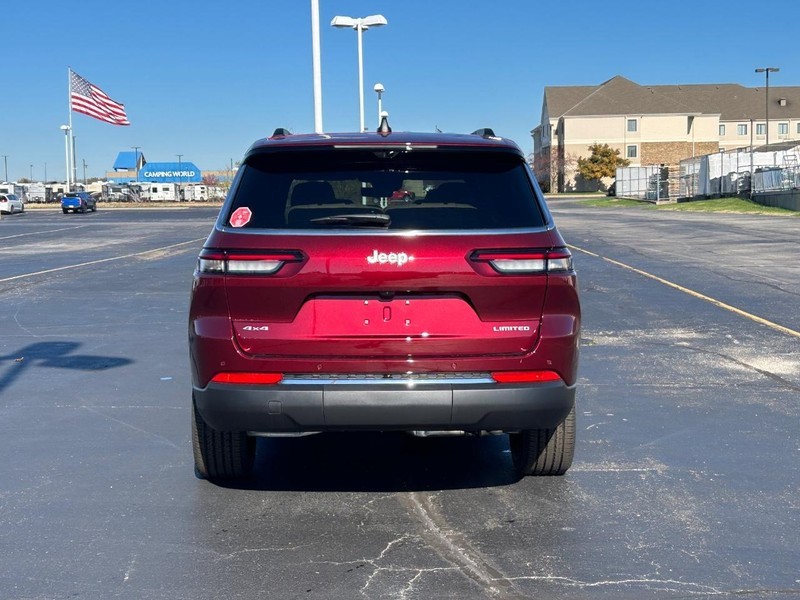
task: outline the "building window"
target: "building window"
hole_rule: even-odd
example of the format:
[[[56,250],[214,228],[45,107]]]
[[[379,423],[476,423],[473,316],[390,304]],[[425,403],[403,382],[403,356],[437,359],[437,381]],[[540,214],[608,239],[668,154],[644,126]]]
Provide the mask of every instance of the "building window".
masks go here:
[[[638,124],[636,119],[628,119],[627,122],[627,131],[630,132],[637,132],[637,128]]]
[[[766,133],[766,125],[761,123],[757,124],[756,125],[756,135],[765,135]]]
[[[726,132],[726,127],[724,124],[720,124],[719,127],[719,136],[725,136]]]
[[[737,127],[737,135],[747,135],[748,133],[748,128],[747,124],[738,124]]]
[[[781,135],[788,135],[789,131],[789,124],[787,123],[779,123],[778,126],[778,134]]]
[[[800,121],[797,125],[797,133],[800,134]]]
[[[627,158],[637,158],[637,146],[635,145],[631,145],[627,146],[627,155],[626,153]]]

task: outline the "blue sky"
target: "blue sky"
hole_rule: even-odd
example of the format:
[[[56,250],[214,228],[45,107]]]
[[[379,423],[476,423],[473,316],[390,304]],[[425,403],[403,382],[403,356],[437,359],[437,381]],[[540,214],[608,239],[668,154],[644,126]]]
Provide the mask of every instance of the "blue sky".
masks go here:
[[[751,2],[640,2],[538,2],[527,0],[458,2],[450,0],[320,0],[322,60],[323,122],[325,131],[355,131],[359,124],[356,32],[328,26],[334,15],[360,16],[383,14],[390,24],[364,33],[365,109],[368,127],[377,120],[377,98],[372,88],[379,80],[386,88],[382,102],[394,130],[468,132],[484,126],[516,141],[526,153],[533,149],[529,132],[539,121],[545,85],[596,85],[618,74],[642,84],[705,83],[738,83],[752,87],[763,85],[763,76],[754,74],[755,66],[780,66],[770,85],[800,85],[800,65],[796,31],[800,18],[800,2],[783,0],[761,9]],[[93,0],[71,2],[7,0],[3,5],[0,117],[0,155],[7,155],[9,180],[30,176],[42,180],[46,162],[48,179],[64,179],[64,135],[58,128],[68,120],[68,66],[126,106],[131,127],[115,127],[74,112],[79,179],[85,159],[89,178],[111,170],[117,153],[138,145],[150,162],[191,161],[203,170],[220,169],[239,158],[252,142],[283,126],[297,133],[314,130],[310,0],[278,0],[218,2],[175,0],[115,4]]]

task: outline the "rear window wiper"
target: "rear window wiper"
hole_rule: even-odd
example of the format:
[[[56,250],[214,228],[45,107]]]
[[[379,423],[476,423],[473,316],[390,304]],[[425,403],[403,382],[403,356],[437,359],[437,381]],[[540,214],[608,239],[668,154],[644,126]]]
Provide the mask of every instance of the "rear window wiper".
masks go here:
[[[372,227],[387,227],[391,224],[391,219],[389,215],[381,213],[358,213],[356,214],[340,214],[311,219],[310,222],[315,224],[330,225],[338,225]]]

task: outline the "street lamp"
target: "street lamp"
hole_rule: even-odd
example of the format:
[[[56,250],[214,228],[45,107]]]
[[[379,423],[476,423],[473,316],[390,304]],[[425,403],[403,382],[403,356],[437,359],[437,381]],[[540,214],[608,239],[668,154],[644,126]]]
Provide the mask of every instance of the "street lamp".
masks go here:
[[[8,182],[7,165],[7,161],[8,155],[3,155],[4,160],[5,174],[4,182],[6,183]]]
[[[178,188],[178,201],[182,200],[181,194],[182,188],[182,160],[183,154],[177,154],[179,168],[178,166],[178,181],[179,179]]]
[[[769,143],[769,72],[779,72],[780,68],[770,67],[763,68],[756,68],[755,73],[765,73],[766,84],[765,89],[765,116],[766,144],[768,147]]]
[[[358,37],[358,56],[359,78],[360,132],[365,131],[364,106],[363,79],[363,44],[362,40],[363,32],[371,27],[376,27],[389,24],[383,15],[371,15],[363,18],[355,18],[344,16],[335,16],[331,22],[331,26],[342,28],[351,28],[357,31]]]
[[[376,92],[378,101],[378,126],[380,127],[381,118],[382,112],[382,95],[385,90],[384,86],[380,83],[376,83],[373,89]]]
[[[65,134],[65,143],[66,165],[66,192],[71,192],[70,179],[70,143],[69,139],[70,125],[61,125],[60,128]]]

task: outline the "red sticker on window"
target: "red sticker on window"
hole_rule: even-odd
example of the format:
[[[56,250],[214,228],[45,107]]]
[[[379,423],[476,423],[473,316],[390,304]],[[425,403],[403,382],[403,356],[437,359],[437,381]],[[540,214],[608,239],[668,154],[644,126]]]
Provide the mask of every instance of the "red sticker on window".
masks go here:
[[[233,227],[242,227],[248,224],[252,217],[252,213],[250,209],[246,207],[240,207],[235,210],[232,214],[230,220],[230,225]]]

